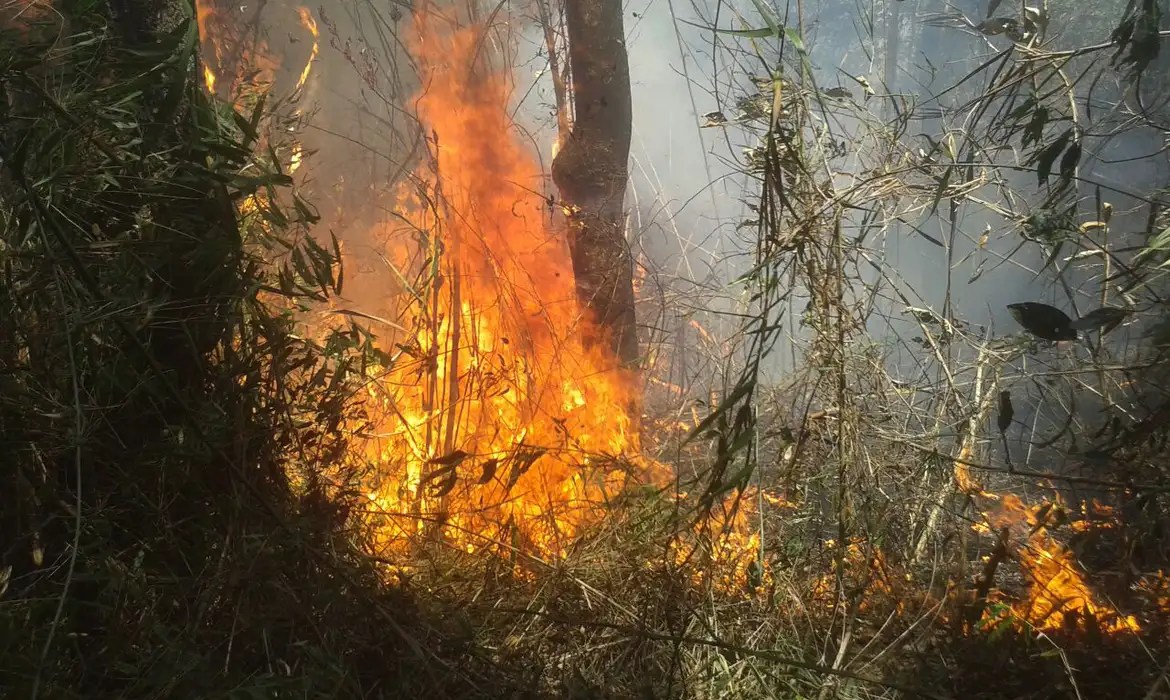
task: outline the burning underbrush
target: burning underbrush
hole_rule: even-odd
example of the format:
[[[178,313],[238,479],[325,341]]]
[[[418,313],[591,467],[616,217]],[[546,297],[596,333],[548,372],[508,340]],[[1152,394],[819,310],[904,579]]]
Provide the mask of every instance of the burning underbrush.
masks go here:
[[[363,415],[346,426],[358,447],[345,464],[361,463],[357,473],[294,475],[294,485],[328,483],[327,494],[340,502],[349,544],[367,553],[385,579],[439,610],[459,610],[458,651],[532,671],[531,683],[547,692],[676,695],[714,695],[733,686],[741,696],[766,695],[778,685],[798,694],[835,683],[877,683],[913,667],[899,652],[967,649],[997,658],[1007,648],[1043,658],[1051,649],[1097,649],[1127,658],[1151,639],[1164,638],[1170,605],[1166,577],[1156,571],[1089,572],[1082,563],[1110,535],[1128,527],[1105,505],[1086,506],[1077,517],[1056,496],[1032,506],[1005,490],[986,491],[971,467],[984,452],[986,405],[979,383],[956,449],[890,438],[880,421],[898,413],[900,388],[886,384],[887,402],[870,401],[868,414],[844,404],[844,394],[811,393],[804,412],[780,403],[755,407],[765,445],[737,478],[706,480],[705,466],[723,458],[712,430],[683,439],[708,421],[642,415],[642,383],[583,337],[591,321],[577,302],[562,215],[537,158],[517,137],[507,109],[511,76],[483,59],[485,30],[427,6],[416,11],[406,44],[424,86],[407,101],[416,108],[424,148],[379,206],[390,214],[362,238],[375,241],[397,284],[374,304],[395,310],[389,318],[333,306],[311,332],[341,328],[336,319],[364,318],[377,324],[376,351],[362,367],[363,392],[352,399]],[[224,77],[272,85],[278,60],[258,46],[259,55],[225,53],[215,35],[223,19],[201,10],[209,91],[222,92]],[[295,92],[305,88],[320,47],[314,14],[300,7],[296,21],[313,41],[307,64],[295,70]],[[287,169],[313,168],[294,146]],[[853,388],[877,382],[871,373],[847,378]],[[694,478],[683,479],[684,465],[699,465]]]
[[[1060,475],[997,470],[987,398],[997,395],[980,354],[949,388],[909,389],[837,326],[850,317],[826,282],[806,316],[830,340],[810,349],[808,367],[783,390],[732,388],[696,404],[655,368],[640,381],[581,339],[590,322],[577,303],[561,214],[538,161],[509,120],[509,72],[493,67],[485,28],[421,6],[404,44],[423,76],[409,97],[421,121],[417,153],[371,207],[386,214],[379,224],[289,241],[318,219],[306,200],[314,171],[307,105],[327,52],[320,10],[286,6],[289,46],[279,52],[251,26],[260,17],[199,5],[207,72],[188,76],[181,40],[109,53],[120,39],[97,9],[75,37],[57,29],[4,70],[6,95],[24,125],[23,173],[5,153],[0,336],[0,421],[15,464],[0,490],[1,520],[15,534],[0,563],[0,695],[27,696],[194,697],[1021,697],[1150,695],[1164,672],[1170,599],[1159,476],[1165,448],[1125,438],[1129,451],[1086,479],[1094,494],[1074,498]],[[339,296],[351,234],[372,241],[393,282],[366,308]],[[811,217],[800,242],[820,271],[833,269],[833,227]],[[177,107],[193,79],[238,108],[191,99],[190,115]],[[48,50],[69,69],[45,71],[43,90],[24,90]],[[157,126],[158,103],[175,106],[175,134]],[[671,392],[661,408],[645,409],[647,385]],[[288,90],[290,115],[272,116],[273,94]]]

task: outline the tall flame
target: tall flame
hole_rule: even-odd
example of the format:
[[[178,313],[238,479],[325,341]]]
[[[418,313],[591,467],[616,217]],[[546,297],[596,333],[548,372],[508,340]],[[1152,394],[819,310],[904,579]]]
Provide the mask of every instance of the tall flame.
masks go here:
[[[506,108],[511,87],[507,73],[485,67],[481,25],[459,28],[428,7],[415,12],[415,36],[407,44],[422,71],[424,87],[414,100],[435,154],[428,173],[416,172],[416,182],[402,188],[395,212],[405,224],[378,232],[395,258],[404,261],[422,239],[429,255],[417,268],[429,277],[429,289],[415,302],[415,326],[395,367],[371,394],[383,410],[382,433],[373,453],[383,470],[369,497],[384,513],[401,515],[407,522],[382,530],[387,544],[420,528],[418,518],[436,520],[443,535],[472,548],[494,540],[522,543],[541,555],[563,554],[567,539],[598,515],[604,500],[633,475],[627,473],[638,446],[631,408],[634,389],[604,350],[584,346],[580,331],[587,322],[576,302],[573,272],[563,230],[542,191],[543,174],[534,156],[517,140]]]
[[[306,62],[301,72],[295,89],[300,90],[305,84],[308,79],[313,65],[319,53],[319,33],[317,25],[308,8],[302,6],[297,8],[298,15],[302,26],[311,33],[313,41],[310,56]]]

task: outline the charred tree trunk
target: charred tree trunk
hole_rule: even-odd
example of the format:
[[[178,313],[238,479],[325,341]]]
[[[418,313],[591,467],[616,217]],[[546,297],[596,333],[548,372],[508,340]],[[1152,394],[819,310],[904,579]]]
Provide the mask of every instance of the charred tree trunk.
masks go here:
[[[587,332],[587,343],[608,343],[623,367],[632,369],[638,358],[633,285],[633,260],[625,235],[624,197],[628,178],[628,161],[632,128],[631,88],[620,0],[565,0],[572,99],[575,111],[571,130],[561,134],[561,147],[552,164],[552,175],[567,212],[570,245],[578,296],[597,324]]]

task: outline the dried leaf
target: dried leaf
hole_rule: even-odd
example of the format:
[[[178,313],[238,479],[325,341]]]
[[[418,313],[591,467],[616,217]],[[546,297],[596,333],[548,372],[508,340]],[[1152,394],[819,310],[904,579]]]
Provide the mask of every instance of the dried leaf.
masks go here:
[[[1014,419],[1014,408],[1011,399],[1011,395],[1009,390],[1002,390],[999,396],[999,409],[997,419],[997,424],[998,430],[1002,433],[1007,431],[1010,427]]]

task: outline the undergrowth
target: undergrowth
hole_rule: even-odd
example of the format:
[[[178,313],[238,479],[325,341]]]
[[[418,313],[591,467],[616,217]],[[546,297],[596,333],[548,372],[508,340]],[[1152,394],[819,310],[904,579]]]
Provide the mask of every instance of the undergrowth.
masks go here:
[[[317,483],[321,467],[349,474],[346,426],[361,422],[351,407],[369,339],[358,327],[342,328],[318,345],[297,332],[296,311],[340,290],[337,254],[306,235],[313,208],[296,196],[260,124],[266,115],[263,100],[244,115],[208,100],[197,80],[195,22],[185,20],[145,37],[129,38],[101,5],[62,3],[57,12],[29,13],[6,27],[0,58],[3,99],[0,266],[0,440],[6,457],[0,485],[0,695],[7,697],[353,697],[410,695],[497,696],[499,673],[487,665],[435,651],[442,626],[403,593],[381,587],[379,573],[345,541],[338,514],[346,505],[346,483]]]

